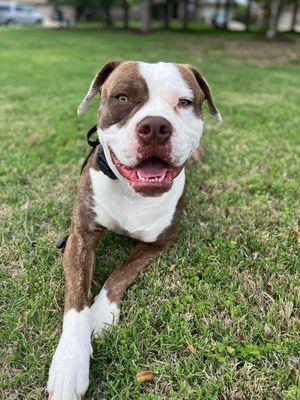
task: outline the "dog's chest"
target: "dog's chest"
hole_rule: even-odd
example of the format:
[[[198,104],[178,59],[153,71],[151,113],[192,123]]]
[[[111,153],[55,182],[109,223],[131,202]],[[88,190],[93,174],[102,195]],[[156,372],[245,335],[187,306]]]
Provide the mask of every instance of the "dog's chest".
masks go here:
[[[145,242],[152,242],[171,224],[178,201],[183,192],[185,180],[184,171],[174,180],[173,185],[170,191],[158,197],[144,197],[133,192],[120,181],[114,181],[105,176],[101,171],[97,171],[91,168],[90,175],[92,185],[94,205],[93,203],[93,210],[96,215],[96,222],[101,225],[114,232],[127,235]]]

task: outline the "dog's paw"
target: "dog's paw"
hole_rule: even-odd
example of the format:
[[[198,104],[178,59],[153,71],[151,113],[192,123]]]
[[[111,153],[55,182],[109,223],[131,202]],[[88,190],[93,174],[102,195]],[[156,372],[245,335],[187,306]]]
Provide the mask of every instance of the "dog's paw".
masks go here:
[[[85,343],[78,339],[78,337],[71,337],[67,335],[62,335],[51,364],[47,389],[51,400],[76,400],[85,394],[89,383],[89,362],[91,354],[91,347],[90,343]]]
[[[54,400],[78,400],[84,395],[88,387],[89,381],[89,364],[92,353],[90,334],[90,324],[81,325],[77,323],[78,319],[77,315],[66,315],[64,321],[64,329],[50,367],[47,389],[49,394],[49,399]]]
[[[91,314],[93,337],[103,337],[105,332],[111,325],[119,322],[120,310],[118,306],[115,302],[110,301],[107,295],[107,291],[104,286],[98,295],[95,299],[94,303],[91,308]]]

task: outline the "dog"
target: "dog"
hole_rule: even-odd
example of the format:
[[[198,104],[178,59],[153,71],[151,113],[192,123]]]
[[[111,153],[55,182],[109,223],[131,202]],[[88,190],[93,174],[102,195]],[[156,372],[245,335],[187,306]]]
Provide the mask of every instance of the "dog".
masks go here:
[[[203,129],[202,103],[206,101],[210,112],[220,122],[221,116],[214,103],[208,84],[199,71],[189,65],[158,62],[153,64],[129,61],[110,61],[95,76],[86,96],[78,108],[78,115],[84,114],[95,96],[100,93],[101,100],[97,120],[97,130],[100,143],[86,163],[79,183],[77,198],[73,211],[70,235],[66,243],[63,259],[65,282],[65,302],[62,334],[51,364],[47,389],[51,400],[73,400],[83,398],[89,383],[89,364],[92,353],[91,334],[102,336],[107,328],[119,319],[121,301],[127,288],[144,268],[171,245],[177,239],[179,218],[183,205],[185,181],[185,164],[193,151],[196,160],[202,150],[197,151]],[[91,305],[90,290],[95,262],[95,255],[98,241],[107,229],[136,239],[137,243],[128,261],[110,274],[99,294]],[[103,155],[109,173],[100,166],[99,153]]]

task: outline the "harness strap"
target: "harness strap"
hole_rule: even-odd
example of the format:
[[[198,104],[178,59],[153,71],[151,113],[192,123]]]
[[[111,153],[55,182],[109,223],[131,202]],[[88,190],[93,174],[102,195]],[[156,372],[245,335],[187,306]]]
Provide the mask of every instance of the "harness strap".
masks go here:
[[[88,131],[87,136],[87,140],[88,144],[92,147],[92,149],[84,161],[81,168],[81,175],[89,159],[94,152],[97,147],[99,146],[99,148],[96,160],[98,166],[101,171],[107,176],[111,179],[115,180],[118,179],[117,177],[109,166],[105,156],[104,151],[102,147],[98,138],[95,140],[91,140],[92,135],[97,131],[97,126],[95,125]]]

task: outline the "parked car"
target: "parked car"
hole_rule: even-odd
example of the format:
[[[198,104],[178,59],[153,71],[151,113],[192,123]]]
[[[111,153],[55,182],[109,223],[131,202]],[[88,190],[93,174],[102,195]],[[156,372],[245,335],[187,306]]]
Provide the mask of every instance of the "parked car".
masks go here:
[[[22,24],[41,24],[43,21],[43,15],[35,10],[32,6],[21,3],[0,1],[0,23],[5,24],[15,24],[13,23]]]
[[[214,15],[212,19],[212,23],[215,28],[226,28],[228,23],[228,18],[226,12],[222,10],[218,10]]]

